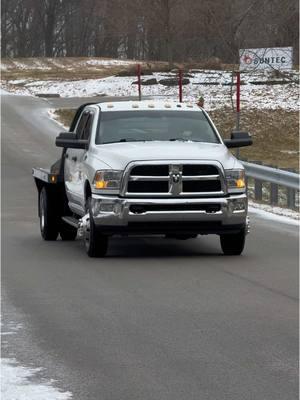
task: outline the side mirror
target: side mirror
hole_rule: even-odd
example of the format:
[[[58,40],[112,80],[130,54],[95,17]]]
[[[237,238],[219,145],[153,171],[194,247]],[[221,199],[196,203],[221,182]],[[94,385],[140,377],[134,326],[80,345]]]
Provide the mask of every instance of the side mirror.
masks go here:
[[[245,147],[246,146],[252,145],[253,142],[251,136],[248,132],[237,131],[233,131],[231,135],[231,139],[224,139],[224,144],[229,148]]]
[[[86,149],[88,146],[88,140],[81,140],[77,139],[75,134],[70,132],[63,132],[58,135],[56,139],[55,143],[57,147],[69,148],[80,149]]]

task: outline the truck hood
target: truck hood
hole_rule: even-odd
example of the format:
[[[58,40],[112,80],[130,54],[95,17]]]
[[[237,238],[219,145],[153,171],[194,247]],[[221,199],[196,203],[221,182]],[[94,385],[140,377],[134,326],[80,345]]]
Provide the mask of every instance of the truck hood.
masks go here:
[[[95,146],[92,152],[93,157],[106,164],[116,170],[124,170],[129,163],[135,161],[152,161],[159,160],[163,161],[176,160],[188,161],[195,160],[200,160],[217,161],[221,163],[225,169],[237,168],[242,167],[240,163],[231,154],[225,145],[221,144],[202,143],[192,142],[176,142],[150,141],[148,142],[137,142],[119,143],[107,144]]]

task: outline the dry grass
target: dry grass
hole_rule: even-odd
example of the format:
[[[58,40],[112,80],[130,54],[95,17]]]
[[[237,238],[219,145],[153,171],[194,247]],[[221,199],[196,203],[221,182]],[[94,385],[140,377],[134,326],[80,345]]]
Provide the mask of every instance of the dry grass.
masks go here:
[[[65,126],[68,127],[69,127],[75,114],[76,110],[77,109],[70,109],[64,108],[66,109],[59,109],[55,110],[54,114],[56,119]]]
[[[249,131],[252,135],[253,139],[253,146],[240,149],[240,155],[242,159],[246,159],[250,161],[262,161],[264,164],[277,166],[280,168],[293,168],[299,171],[299,115],[297,111],[274,110],[247,110],[242,113],[240,126],[241,130]],[[210,112],[212,118],[223,137],[230,137],[230,133],[235,127],[235,113],[230,109],[223,109]]]
[[[73,66],[66,63],[60,67],[56,66],[49,67],[49,69],[33,68],[24,69],[20,68],[12,68],[5,70],[1,72],[1,79],[6,81],[13,80],[26,79],[28,84],[28,80],[34,81],[43,80],[66,80],[70,81],[74,80],[97,79],[104,78],[109,76],[114,75],[124,69],[124,67],[111,66],[108,68],[99,67],[82,65],[77,65]],[[24,85],[21,82],[20,86]]]
[[[1,62],[4,67],[1,72],[1,79],[6,81],[13,80],[20,80],[24,79],[33,81],[40,80],[74,80],[95,79],[115,75],[124,71],[130,71],[135,73],[136,68],[135,63],[128,64],[125,60],[123,65],[90,65],[86,63],[92,59],[85,57],[65,57],[63,58],[16,58],[12,59],[2,58]],[[197,62],[190,62],[182,64],[174,63],[173,68],[181,67],[185,69],[194,68],[204,68],[228,69],[233,66],[222,64],[217,60],[211,60],[205,63]],[[167,62],[159,61],[144,61],[140,63],[143,71],[162,72],[169,72],[170,68]],[[93,57],[92,60],[105,60],[109,61],[109,59]],[[20,82],[20,87],[24,84]]]
[[[248,131],[252,134],[254,144],[252,146],[240,149],[240,155],[242,159],[246,159],[250,161],[262,161],[264,164],[277,166],[280,168],[291,168],[299,170],[299,117],[297,112],[289,112],[280,110],[276,111],[270,110],[251,110],[243,113],[241,116],[241,129]],[[211,111],[210,114],[217,127],[224,138],[230,137],[230,132],[235,128],[235,114],[229,109]],[[60,109],[56,111],[57,118],[66,126],[69,126],[76,110],[72,109]],[[289,155],[289,151],[295,152]]]
[[[116,65],[91,65],[86,63],[92,60],[87,57],[78,58],[67,57],[63,58],[21,58],[7,59],[3,58],[1,62],[4,67],[1,72],[1,79],[5,81],[14,80],[20,80],[24,79],[33,81],[40,80],[79,80],[103,78],[109,76],[115,75],[123,71],[128,71],[135,70],[136,67],[134,63],[129,64],[124,61],[124,64]],[[168,65],[164,62],[142,62],[142,68],[154,71],[164,71],[168,70]],[[109,62],[110,59],[92,57],[93,60],[98,61],[104,60]],[[21,81],[20,86],[24,85]]]

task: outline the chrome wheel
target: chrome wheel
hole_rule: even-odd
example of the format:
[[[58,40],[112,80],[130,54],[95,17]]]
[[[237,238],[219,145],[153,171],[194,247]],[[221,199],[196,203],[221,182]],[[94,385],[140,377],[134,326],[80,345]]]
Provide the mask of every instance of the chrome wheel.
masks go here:
[[[93,217],[91,212],[91,208],[90,204],[91,200],[89,199],[87,203],[87,207],[86,211],[87,213],[81,220],[81,228],[83,232],[83,236],[85,248],[87,253],[89,257],[102,257],[106,254],[108,245],[108,237],[100,233],[97,229],[93,220]]]
[[[85,247],[87,251],[88,251],[90,247],[91,235],[91,230],[90,217],[88,217],[85,222],[84,229],[84,237]]]

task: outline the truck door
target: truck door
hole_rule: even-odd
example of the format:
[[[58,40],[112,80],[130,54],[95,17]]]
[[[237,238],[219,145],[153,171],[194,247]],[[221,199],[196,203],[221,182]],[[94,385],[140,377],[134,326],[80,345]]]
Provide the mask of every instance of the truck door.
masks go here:
[[[89,145],[88,145],[86,149],[78,151],[78,158],[76,162],[79,173],[78,198],[80,202],[81,207],[85,210],[85,195],[84,191],[85,187],[85,183],[88,178],[88,171],[86,167],[86,160],[88,155]],[[87,120],[84,128],[81,133],[81,135],[79,139],[83,140],[87,140],[89,143],[93,126],[94,116],[95,115],[94,110],[89,110]]]
[[[78,149],[67,149],[65,157],[64,173],[66,193],[69,201],[69,205],[73,212],[80,211],[82,202],[80,196],[82,190],[81,188],[82,180],[79,161],[82,157],[86,150]],[[90,112],[89,110],[84,110],[79,119],[75,129],[76,138],[80,139],[83,135],[89,118]]]

